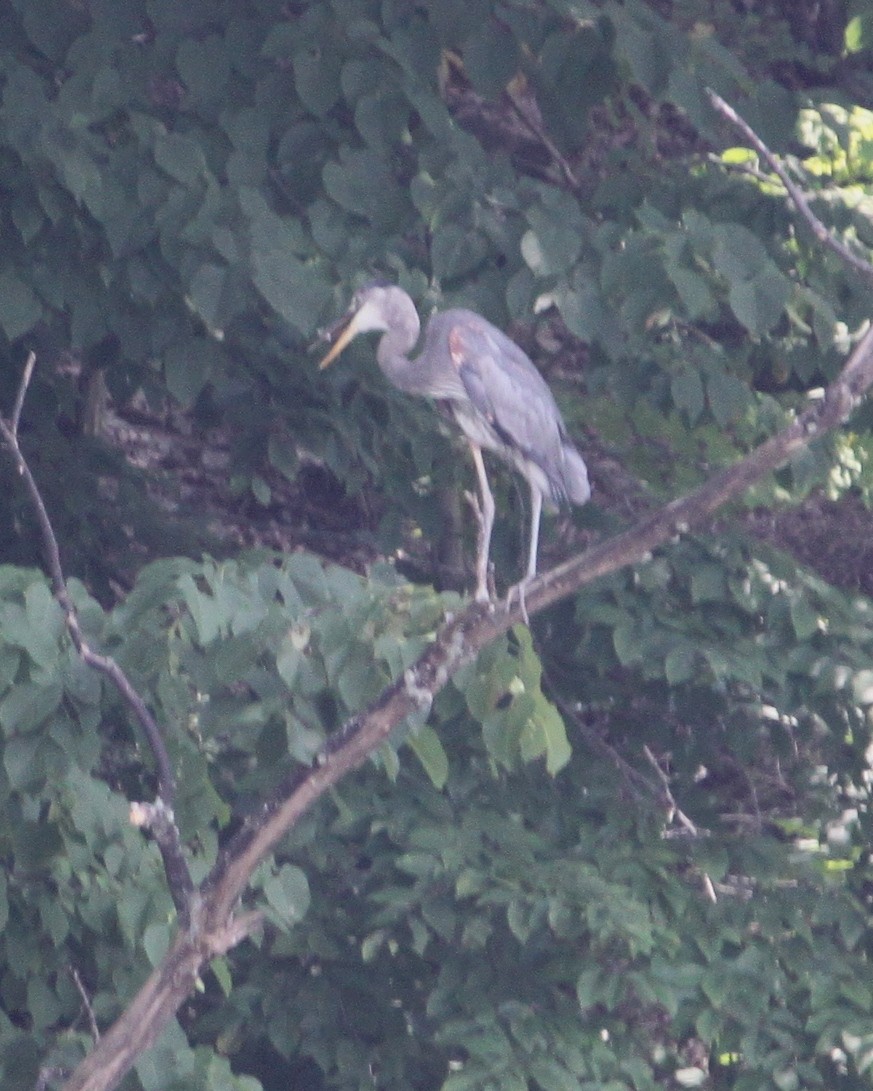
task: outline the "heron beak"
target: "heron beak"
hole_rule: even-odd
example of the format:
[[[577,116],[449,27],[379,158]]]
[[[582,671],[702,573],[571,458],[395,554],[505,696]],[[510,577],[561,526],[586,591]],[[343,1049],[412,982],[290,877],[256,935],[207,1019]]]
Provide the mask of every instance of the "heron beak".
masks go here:
[[[327,338],[331,339],[336,336],[336,340],[327,354],[319,363],[319,370],[323,370],[336,359],[359,332],[358,320],[358,312],[350,316],[346,315],[327,332]]]

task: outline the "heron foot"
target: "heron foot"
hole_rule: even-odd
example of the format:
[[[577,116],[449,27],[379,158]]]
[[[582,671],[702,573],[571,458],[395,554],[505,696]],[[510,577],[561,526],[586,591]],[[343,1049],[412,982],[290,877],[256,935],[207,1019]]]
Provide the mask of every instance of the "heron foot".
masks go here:
[[[506,597],[506,603],[507,609],[511,608],[514,596],[517,595],[522,618],[525,624],[529,627],[530,621],[526,607],[525,592],[527,586],[533,577],[527,576],[520,581],[509,588]]]

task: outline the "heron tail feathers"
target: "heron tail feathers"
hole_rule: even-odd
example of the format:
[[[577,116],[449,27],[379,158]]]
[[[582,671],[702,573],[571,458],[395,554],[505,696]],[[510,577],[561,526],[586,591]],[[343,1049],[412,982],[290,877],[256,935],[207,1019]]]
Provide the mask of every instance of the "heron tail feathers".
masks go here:
[[[563,483],[567,498],[572,504],[581,505],[587,502],[592,494],[586,465],[582,457],[576,449],[569,444],[564,444],[563,449],[564,462],[563,467]]]

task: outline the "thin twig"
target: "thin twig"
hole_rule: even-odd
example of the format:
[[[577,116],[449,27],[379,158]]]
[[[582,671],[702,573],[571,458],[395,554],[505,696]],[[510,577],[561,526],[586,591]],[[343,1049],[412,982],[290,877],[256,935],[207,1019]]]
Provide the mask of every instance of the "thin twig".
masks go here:
[[[767,162],[781,181],[801,216],[820,243],[832,250],[868,282],[873,282],[873,269],[870,262],[854,253],[837,239],[814,213],[799,186],[793,181],[782,163],[740,115],[730,105],[711,89],[707,89],[708,96],[714,108],[734,126],[752,145]]]
[[[20,418],[24,401],[30,382],[36,362],[36,353],[30,350],[25,366],[16,397],[11,420],[11,429],[17,439]]]
[[[79,974],[77,970],[74,966],[70,966],[69,971],[82,1000],[83,1006],[87,1015],[92,1038],[95,1043],[99,1042],[100,1038],[100,1033],[91,1002],[82,982]]]
[[[567,185],[573,192],[578,193],[581,188],[581,184],[568,161],[548,135],[540,122],[530,115],[530,111],[519,101],[511,85],[506,90],[506,96],[516,116],[524,126],[544,147],[557,165]]]
[[[677,805],[671,790],[669,778],[647,744],[644,744],[643,749],[646,758],[656,773],[661,783],[663,797],[668,806],[669,816],[670,821],[676,820],[693,836],[698,836],[699,831],[695,824],[691,821]]]
[[[187,925],[193,883],[183,853],[180,834],[172,818],[175,796],[175,781],[168,752],[159,727],[143,699],[115,660],[92,649],[85,638],[65,580],[57,539],[39,488],[19,444],[18,433],[21,412],[36,360],[35,354],[30,352],[19,386],[11,419],[0,418],[0,434],[13,459],[37,518],[47,566],[54,594],[64,614],[66,625],[76,651],[84,662],[108,678],[137,718],[147,738],[157,766],[158,792],[170,819],[153,832],[163,858],[172,896],[183,925]]]
[[[51,1083],[67,1078],[69,1075],[69,1070],[61,1066],[48,1066],[40,1069],[37,1082],[34,1087],[34,1091],[46,1091]]]
[[[638,801],[646,797],[653,798],[659,794],[655,784],[631,764],[591,726],[587,724],[581,715],[566,701],[557,695],[556,687],[550,683],[550,696],[565,718],[570,720],[577,731],[590,749],[613,764],[624,778],[628,789]]]

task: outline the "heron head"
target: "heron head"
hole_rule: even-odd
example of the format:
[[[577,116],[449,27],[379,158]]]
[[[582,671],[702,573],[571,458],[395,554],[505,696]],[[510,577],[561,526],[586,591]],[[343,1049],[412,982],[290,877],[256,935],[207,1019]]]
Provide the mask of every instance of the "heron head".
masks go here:
[[[397,324],[397,314],[409,307],[415,312],[413,303],[402,289],[384,282],[378,282],[368,285],[356,292],[346,313],[322,335],[327,340],[334,343],[319,365],[319,369],[324,369],[337,358],[353,339],[360,334],[372,331],[388,331]]]

